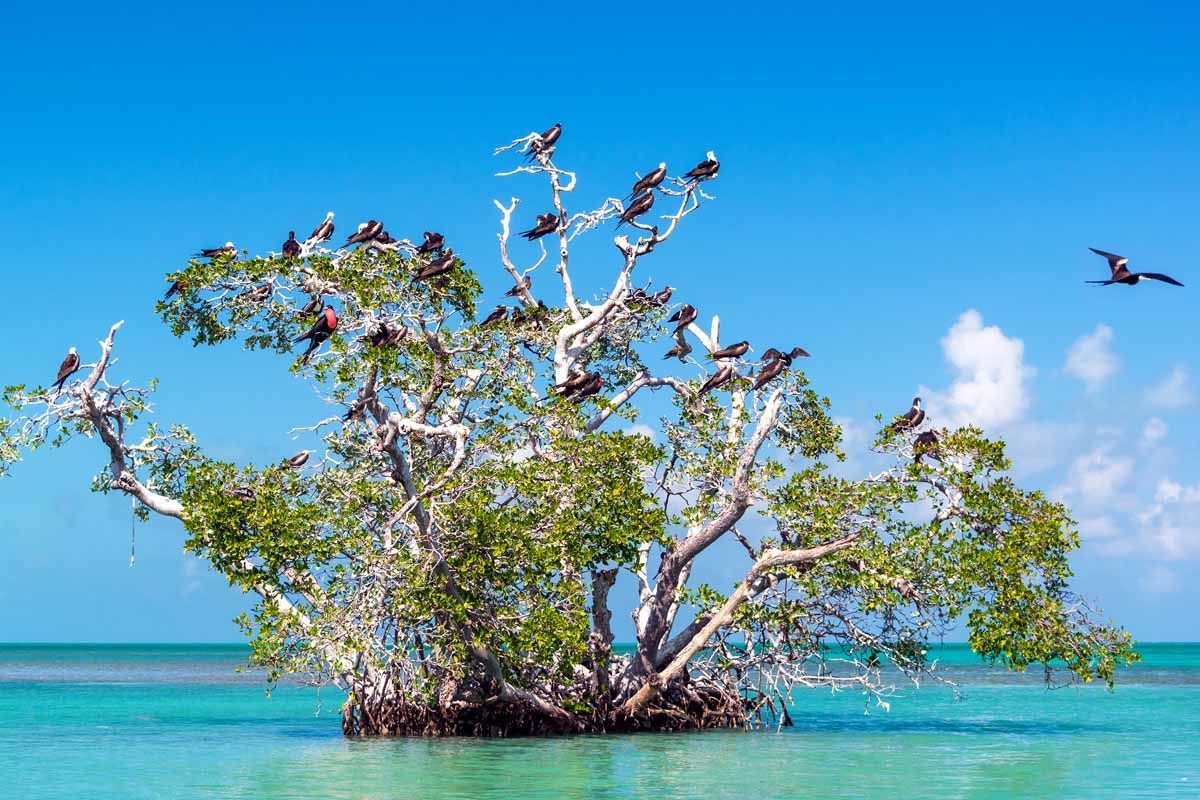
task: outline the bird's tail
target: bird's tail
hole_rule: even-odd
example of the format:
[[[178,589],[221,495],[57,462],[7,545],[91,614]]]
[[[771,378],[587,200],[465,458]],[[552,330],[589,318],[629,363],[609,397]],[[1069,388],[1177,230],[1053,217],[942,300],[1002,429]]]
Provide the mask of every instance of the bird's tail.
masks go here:
[[[1089,284],[1102,285],[1110,285],[1116,283],[1116,281],[1110,280],[1090,280],[1085,282]]]

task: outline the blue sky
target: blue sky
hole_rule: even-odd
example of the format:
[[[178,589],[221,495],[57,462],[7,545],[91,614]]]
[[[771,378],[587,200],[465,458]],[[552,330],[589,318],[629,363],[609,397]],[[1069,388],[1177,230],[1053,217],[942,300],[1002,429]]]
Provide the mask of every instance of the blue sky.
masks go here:
[[[558,159],[581,174],[576,203],[595,204],[662,159],[681,171],[715,148],[724,166],[711,203],[658,253],[646,272],[722,321],[726,339],[797,340],[815,354],[808,373],[856,438],[877,412],[897,413],[921,386],[941,419],[976,419],[1011,440],[1022,480],[1069,500],[1085,527],[1076,585],[1143,640],[1200,639],[1200,472],[1194,459],[1200,250],[1200,12],[1185,7],[1088,4],[1046,15],[1037,7],[964,15],[954,6],[856,8],[855,15],[791,7],[690,5],[686,13],[644,5],[627,14],[571,13],[563,6],[435,7],[438,15],[373,4],[179,8],[70,6],[18,8],[1,31],[0,203],[6,246],[0,258],[8,305],[21,323],[0,340],[0,383],[47,381],[68,345],[90,348],[114,320],[124,319],[119,368],[132,379],[158,376],[160,417],[189,423],[213,452],[236,459],[274,459],[295,449],[286,431],[318,407],[312,393],[265,360],[230,347],[201,351],[173,339],[151,313],[166,274],[197,248],[231,240],[258,252],[277,247],[291,227],[305,233],[331,208],[340,226],[377,215],[399,236],[440,229],[488,280],[497,299],[506,287],[495,261],[496,198],[535,193],[532,183],[497,179],[492,147],[557,120],[566,127]],[[231,618],[247,601],[181,550],[181,531],[162,521],[139,527],[138,564],[128,569],[129,503],[86,492],[101,455],[85,441],[59,454],[38,454],[0,484],[0,544],[7,556],[0,588],[0,640],[234,640]],[[1123,252],[1144,269],[1172,274],[1190,286],[1089,287],[1107,270],[1087,245]],[[614,265],[600,242],[575,263],[576,285],[598,287]]]

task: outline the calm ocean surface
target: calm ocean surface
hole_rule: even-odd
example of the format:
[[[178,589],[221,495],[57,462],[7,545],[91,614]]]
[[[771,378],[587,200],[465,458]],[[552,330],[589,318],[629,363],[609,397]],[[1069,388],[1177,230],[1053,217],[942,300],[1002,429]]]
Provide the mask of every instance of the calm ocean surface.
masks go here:
[[[305,798],[740,798],[1200,798],[1200,644],[1143,644],[1145,663],[1126,671],[1114,694],[1098,686],[1046,691],[1036,675],[1015,676],[981,667],[965,647],[949,646],[938,651],[947,676],[962,683],[961,700],[939,685],[904,691],[888,712],[866,708],[861,695],[812,691],[799,696],[795,727],[780,733],[714,733],[493,741],[347,740],[340,735],[337,693],[292,686],[279,688],[267,699],[259,675],[235,672],[247,652],[240,646],[0,645],[0,794],[13,798]]]

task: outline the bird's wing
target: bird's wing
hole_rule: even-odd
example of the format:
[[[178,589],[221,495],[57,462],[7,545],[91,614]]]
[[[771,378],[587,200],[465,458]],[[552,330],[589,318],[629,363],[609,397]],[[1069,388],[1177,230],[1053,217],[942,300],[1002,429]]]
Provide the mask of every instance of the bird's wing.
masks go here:
[[[1092,252],[1105,258],[1114,272],[1129,261],[1126,257],[1116,254],[1089,247]]]
[[[75,361],[76,357],[68,355],[61,363],[56,376],[56,381],[60,381],[73,372],[75,367]]]
[[[1172,278],[1164,274],[1158,273],[1139,273],[1141,277],[1149,279],[1161,281],[1176,286],[1184,286],[1183,284]]]

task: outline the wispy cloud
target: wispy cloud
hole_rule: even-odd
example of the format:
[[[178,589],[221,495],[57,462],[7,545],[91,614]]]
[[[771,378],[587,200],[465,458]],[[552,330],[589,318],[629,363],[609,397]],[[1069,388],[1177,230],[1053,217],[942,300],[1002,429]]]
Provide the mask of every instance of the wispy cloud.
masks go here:
[[[1177,409],[1192,405],[1196,399],[1195,391],[1192,387],[1190,374],[1187,368],[1182,365],[1177,365],[1172,368],[1171,372],[1160,381],[1147,389],[1145,394],[1147,402],[1153,406],[1170,409]]]
[[[1064,372],[1083,381],[1088,392],[1093,393],[1097,391],[1114,375],[1119,371],[1120,362],[1112,349],[1114,335],[1112,329],[1106,325],[1099,324],[1093,332],[1077,339],[1068,350],[1064,367]]]

